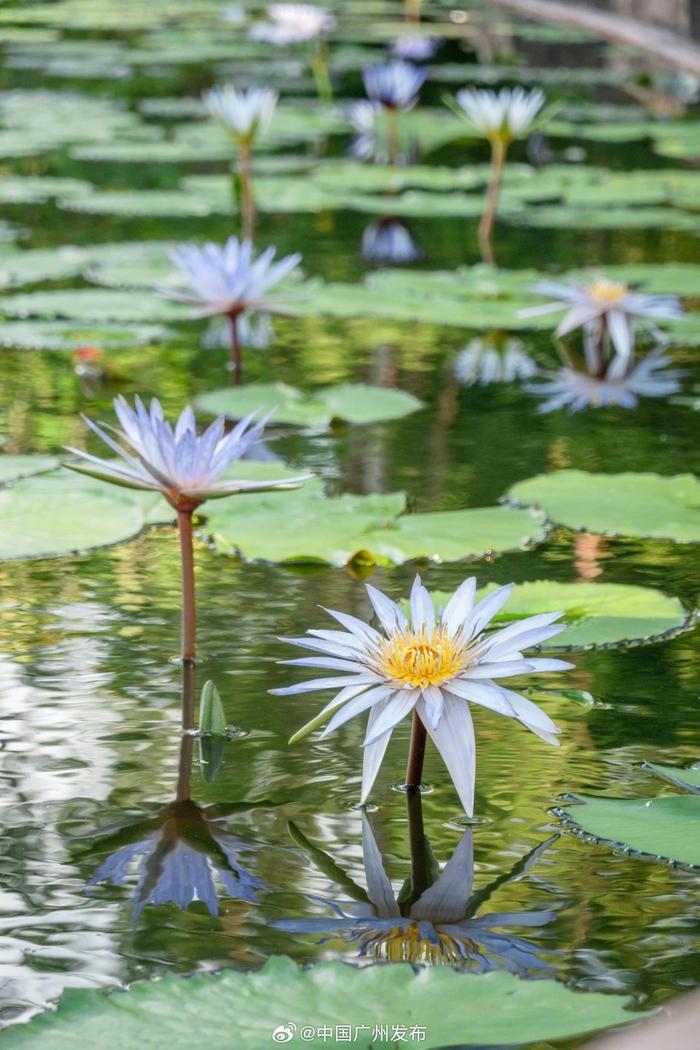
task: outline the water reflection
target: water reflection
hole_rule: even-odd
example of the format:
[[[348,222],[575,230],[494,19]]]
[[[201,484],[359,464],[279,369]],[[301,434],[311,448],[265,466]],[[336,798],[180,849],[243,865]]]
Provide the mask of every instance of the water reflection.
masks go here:
[[[422,258],[423,252],[406,226],[390,215],[366,226],[362,235],[361,254],[367,261],[379,263],[410,264]]]
[[[361,957],[399,962],[459,965],[462,969],[482,973],[494,970],[506,970],[513,973],[551,975],[553,969],[541,956],[539,946],[517,935],[502,932],[504,927],[543,927],[556,916],[553,910],[477,914],[497,888],[524,875],[556,838],[550,838],[518,861],[509,871],[478,891],[474,889],[473,829],[468,828],[441,873],[424,830],[420,792],[407,795],[411,874],[396,895],[386,870],[368,815],[362,814],[362,847],[366,889],[350,879],[328,855],[308,841],[298,829],[291,825],[293,837],[305,847],[315,865],[345,889],[352,900],[322,900],[334,913],[327,917],[309,916],[277,920],[271,925],[290,933],[318,933],[356,943]]]
[[[145,905],[175,904],[183,910],[196,900],[202,902],[213,917],[219,914],[219,896],[223,895],[252,903],[264,885],[243,863],[242,857],[255,851],[257,845],[237,837],[229,831],[226,818],[252,807],[246,802],[229,805],[200,806],[190,797],[194,736],[185,731],[181,741],[175,798],[161,808],[156,816],[99,834],[101,849],[110,851],[89,882],[90,887],[105,882],[123,886],[138,878],[130,900],[134,903],[134,917],[138,918]],[[192,725],[192,702],[193,668],[183,666],[183,726],[189,730]]]

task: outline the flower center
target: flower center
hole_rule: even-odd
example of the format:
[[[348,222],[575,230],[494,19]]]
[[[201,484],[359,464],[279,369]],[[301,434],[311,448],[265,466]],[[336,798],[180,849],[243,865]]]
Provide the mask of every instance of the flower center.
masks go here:
[[[379,668],[386,677],[404,686],[414,688],[440,684],[460,673],[466,665],[467,654],[463,644],[457,639],[451,637],[439,626],[428,632],[424,629],[419,632],[409,630],[393,635],[383,643],[379,655]]]
[[[614,303],[618,301],[628,293],[628,287],[624,284],[603,279],[599,279],[592,282],[586,289],[587,293],[591,298],[604,303]]]
[[[367,939],[367,953],[375,958],[396,962],[440,964],[450,964],[463,961],[464,949],[460,949],[457,940],[435,927],[436,938],[432,940],[425,937],[418,924],[415,923],[407,927],[398,927],[383,934]],[[467,949],[477,950],[475,945],[465,937],[464,942]]]

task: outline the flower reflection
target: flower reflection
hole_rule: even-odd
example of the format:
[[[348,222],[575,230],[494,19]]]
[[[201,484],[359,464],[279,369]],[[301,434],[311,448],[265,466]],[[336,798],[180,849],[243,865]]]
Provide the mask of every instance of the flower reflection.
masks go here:
[[[486,385],[498,382],[509,382],[531,378],[537,374],[538,370],[537,364],[526,352],[521,341],[514,338],[508,338],[504,342],[496,338],[474,338],[456,358],[453,367],[455,377],[463,386]]]
[[[551,966],[540,957],[540,947],[516,934],[502,932],[505,927],[539,928],[550,922],[556,914],[550,910],[476,914],[496,888],[524,875],[554,839],[549,839],[519,861],[509,872],[482,889],[474,891],[473,830],[467,829],[443,871],[435,878],[435,860],[423,830],[420,793],[408,797],[411,847],[411,877],[397,896],[387,875],[369,819],[364,812],[362,844],[367,891],[343,874],[329,857],[294,830],[294,837],[309,849],[317,866],[341,879],[353,901],[323,900],[334,914],[327,917],[286,918],[272,923],[277,929],[295,933],[317,933],[355,943],[360,957],[397,962],[459,965],[463,969],[481,973],[499,969],[518,974],[551,972]]]
[[[423,254],[407,227],[392,217],[387,217],[368,225],[363,232],[361,247],[361,252],[364,258],[372,262],[402,264],[409,264],[422,258]]]
[[[670,360],[660,352],[654,351],[638,362],[633,361],[625,374],[614,376],[609,368],[601,375],[591,374],[587,371],[569,367],[547,374],[545,383],[526,385],[525,390],[544,399],[538,407],[538,412],[545,413],[566,407],[571,414],[587,408],[612,407],[635,408],[640,397],[666,397],[680,390],[681,370],[669,368]]]
[[[136,879],[136,884],[130,899],[134,904],[134,917],[138,918],[145,906],[171,903],[184,910],[194,901],[201,901],[212,916],[218,915],[220,895],[252,903],[263,884],[243,863],[243,856],[254,851],[255,845],[240,839],[228,829],[227,819],[232,813],[249,809],[249,804],[199,806],[190,796],[194,736],[186,732],[181,740],[177,786],[174,800],[164,805],[155,817],[97,835],[109,853],[87,884],[91,887],[104,882],[123,887]],[[183,725],[192,725],[192,668],[184,668]]]

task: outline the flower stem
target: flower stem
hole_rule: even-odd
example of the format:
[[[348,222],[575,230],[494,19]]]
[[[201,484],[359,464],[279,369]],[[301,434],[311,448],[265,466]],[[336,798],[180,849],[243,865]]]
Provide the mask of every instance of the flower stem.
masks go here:
[[[178,509],[177,516],[181,556],[182,592],[181,648],[183,664],[194,663],[196,655],[196,623],[194,567],[192,529],[192,517],[194,508]]]
[[[408,23],[415,24],[419,24],[421,20],[421,14],[422,0],[405,0],[405,18]]]
[[[194,737],[189,731],[194,727],[194,664],[190,661],[185,661],[182,666],[182,697],[181,701],[183,734],[181,738],[176,796],[177,802],[190,798],[190,782]]]
[[[429,847],[425,835],[422,810],[422,799],[419,791],[407,792],[407,817],[409,837],[411,870],[410,881],[410,895],[405,904],[412,905],[431,884],[430,874]]]
[[[397,110],[393,107],[386,107],[387,138],[388,158],[390,164],[394,165],[398,164],[401,152],[398,128],[398,115]]]
[[[252,161],[252,149],[251,142],[247,139],[242,139],[239,148],[239,167],[242,228],[242,235],[243,239],[252,241],[255,227],[255,202],[253,188]]]
[[[325,103],[331,103],[333,99],[333,89],[329,72],[328,49],[324,41],[320,41],[313,51],[310,62],[310,67],[315,82],[319,100]]]
[[[495,264],[492,239],[493,229],[496,217],[507,150],[507,143],[498,136],[492,140],[491,174],[486,196],[485,209],[479,225],[478,236],[481,255],[484,262],[491,265]]]
[[[236,386],[240,386],[242,378],[242,362],[241,349],[238,331],[238,313],[229,313],[230,331],[230,353],[231,383]]]
[[[412,718],[412,728],[406,774],[406,787],[409,792],[413,792],[419,790],[421,783],[426,743],[426,728],[415,709]]]

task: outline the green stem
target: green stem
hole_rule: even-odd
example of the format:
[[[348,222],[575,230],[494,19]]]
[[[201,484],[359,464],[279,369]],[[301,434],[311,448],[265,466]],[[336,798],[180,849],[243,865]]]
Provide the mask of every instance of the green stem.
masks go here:
[[[398,124],[398,111],[392,107],[386,107],[387,138],[388,154],[389,163],[393,165],[397,164],[400,158],[401,151]]]
[[[255,228],[255,203],[253,187],[252,158],[252,146],[250,140],[244,139],[240,142],[239,155],[239,166],[241,209],[241,218],[242,222],[241,229],[243,239],[252,241]]]
[[[492,143],[491,174],[486,196],[485,208],[478,230],[479,243],[482,259],[486,264],[495,265],[492,237],[494,224],[496,218],[505,162],[507,151],[507,144],[502,138],[493,138]]]
[[[319,100],[325,103],[331,103],[333,100],[333,89],[329,71],[329,58],[327,45],[323,41],[319,41],[312,54],[310,62],[310,68],[315,82]]]

